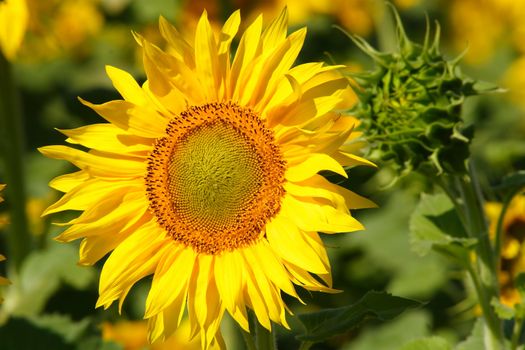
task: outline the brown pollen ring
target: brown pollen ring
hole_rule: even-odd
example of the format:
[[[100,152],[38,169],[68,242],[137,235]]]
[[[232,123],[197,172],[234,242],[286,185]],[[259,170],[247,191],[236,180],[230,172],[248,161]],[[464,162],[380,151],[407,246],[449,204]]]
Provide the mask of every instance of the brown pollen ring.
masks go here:
[[[251,245],[262,237],[266,223],[280,211],[284,190],[286,163],[276,142],[273,131],[251,109],[227,102],[192,106],[170,121],[166,129],[166,136],[156,140],[153,148],[148,157],[145,181],[150,207],[158,222],[174,240],[192,248],[199,253],[215,255]]]

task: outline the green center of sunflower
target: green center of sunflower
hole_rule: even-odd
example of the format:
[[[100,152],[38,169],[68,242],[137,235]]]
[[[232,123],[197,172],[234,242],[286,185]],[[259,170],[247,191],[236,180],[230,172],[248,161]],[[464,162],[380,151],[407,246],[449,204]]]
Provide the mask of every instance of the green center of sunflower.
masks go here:
[[[249,141],[239,132],[230,125],[223,122],[217,122],[196,128],[184,138],[175,143],[168,170],[169,178],[169,194],[172,200],[174,208],[184,219],[203,226],[211,230],[221,229],[230,224],[243,209],[245,204],[259,189],[261,185],[260,179],[262,171],[258,153],[254,152]]]
[[[191,107],[172,120],[168,125],[165,137],[157,139],[148,159],[148,171],[145,179],[150,206],[158,222],[174,240],[191,247],[199,253],[218,254],[247,246],[262,237],[266,223],[279,212],[281,200],[284,194],[284,180],[285,164],[272,132],[254,112],[231,103],[213,103]]]

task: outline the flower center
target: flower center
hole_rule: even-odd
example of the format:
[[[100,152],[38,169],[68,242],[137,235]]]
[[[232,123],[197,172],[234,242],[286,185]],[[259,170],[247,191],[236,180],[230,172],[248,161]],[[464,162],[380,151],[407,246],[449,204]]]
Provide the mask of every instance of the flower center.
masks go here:
[[[199,253],[214,254],[247,246],[261,237],[267,222],[279,212],[281,200],[284,194],[284,178],[285,164],[272,132],[254,112],[230,103],[212,103],[201,106],[191,107],[168,124],[165,137],[157,139],[148,161],[148,171],[146,177],[146,186],[151,208],[161,226],[166,229],[173,239],[193,248]]]

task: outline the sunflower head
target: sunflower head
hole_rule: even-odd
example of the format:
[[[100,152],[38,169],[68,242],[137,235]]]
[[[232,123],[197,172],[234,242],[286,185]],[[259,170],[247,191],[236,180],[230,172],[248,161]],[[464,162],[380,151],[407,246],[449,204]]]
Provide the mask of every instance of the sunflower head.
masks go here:
[[[317,291],[332,292],[329,260],[318,232],[330,233],[349,232],[363,228],[348,210],[374,206],[370,201],[329,181],[319,173],[326,170],[347,178],[345,167],[373,164],[355,154],[361,146],[353,129],[358,120],[338,112],[349,107],[344,98],[350,89],[348,80],[338,72],[341,67],[309,62],[293,67],[307,33],[304,28],[288,34],[286,9],[264,29],[261,15],[250,24],[240,38],[236,52],[232,54],[230,48],[240,24],[240,14],[236,11],[219,31],[214,31],[204,11],[198,22],[193,40],[187,42],[174,26],[160,18],[160,32],[168,44],[165,51],[136,34],[135,38],[142,47],[146,81],[141,87],[127,72],[107,66],[107,74],[123,98],[98,105],[81,100],[109,122],[63,131],[69,143],[91,148],[89,152],[65,146],[50,146],[39,149],[45,156],[71,161],[80,171],[55,178],[50,185],[66,194],[46,210],[46,214],[67,210],[83,211],[57,239],[63,242],[81,238],[80,263],[90,265],[109,254],[102,270],[97,306],[109,307],[117,299],[121,304],[132,286],[147,275],[154,275],[145,308],[151,342],[166,338],[178,327],[187,308],[192,338],[199,333],[203,349],[221,343],[219,328],[223,313],[227,312],[248,332],[247,308],[253,310],[259,323],[271,330],[271,321],[288,327],[282,293],[298,298],[295,286]]]
[[[414,170],[420,170],[432,174],[447,172],[465,172],[465,161],[469,155],[469,144],[473,134],[472,128],[464,127],[461,115],[462,106],[466,97],[479,94],[483,91],[476,82],[463,75],[457,65],[460,58],[451,61],[446,59],[439,51],[440,32],[438,24],[432,40],[428,25],[423,45],[411,41],[406,34],[399,16],[395,10],[398,47],[396,52],[387,53],[376,51],[361,37],[350,37],[360,48],[374,60],[376,67],[374,71],[354,74],[354,80],[360,86],[356,88],[360,101],[353,111],[362,121],[362,128],[372,144],[372,158],[384,161],[389,161],[400,174],[406,174]]]

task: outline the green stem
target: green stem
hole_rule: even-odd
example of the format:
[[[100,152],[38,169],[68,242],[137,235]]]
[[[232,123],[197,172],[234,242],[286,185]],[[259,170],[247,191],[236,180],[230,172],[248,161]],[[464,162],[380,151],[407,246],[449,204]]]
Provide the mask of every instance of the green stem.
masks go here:
[[[511,350],[516,350],[520,344],[519,343],[519,342],[523,328],[523,318],[519,317],[516,317],[514,327],[513,334],[511,342]]]
[[[254,340],[252,335],[241,328],[240,330],[246,345],[246,349],[249,350],[257,350]]]
[[[277,349],[276,345],[276,341],[275,337],[274,332],[269,331],[257,321],[255,317],[255,328],[256,346],[257,350],[275,350]]]
[[[314,343],[312,342],[307,341],[303,341],[303,343],[302,341],[298,350],[309,350]]]
[[[487,222],[485,218],[484,201],[476,179],[476,175],[471,168],[470,176],[466,175],[459,178],[457,182],[460,188],[464,202],[465,215],[467,219],[467,231],[471,237],[477,238],[478,242],[476,247],[477,251],[476,268],[469,271],[475,283],[478,296],[485,320],[494,337],[498,340],[499,344],[503,344],[503,336],[501,323],[490,303],[493,298],[499,299],[499,286],[497,278],[497,265],[492,246],[490,240]]]
[[[29,253],[31,246],[31,236],[28,229],[26,214],[26,193],[24,180],[23,123],[19,97],[14,80],[10,64],[0,52],[0,89],[0,148],[3,157],[5,181],[7,185],[6,190],[6,198],[9,204],[10,212],[10,224],[7,229],[8,255],[8,260],[14,267],[18,271],[24,259]]]

